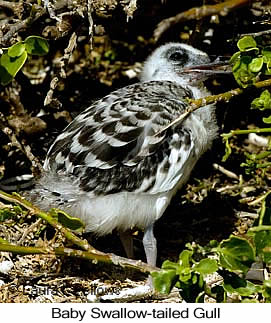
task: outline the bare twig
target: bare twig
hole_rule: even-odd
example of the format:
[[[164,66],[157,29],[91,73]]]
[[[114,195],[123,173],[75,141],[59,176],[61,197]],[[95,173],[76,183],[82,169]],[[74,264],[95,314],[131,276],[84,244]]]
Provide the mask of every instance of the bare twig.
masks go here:
[[[59,78],[56,76],[54,76],[50,83],[50,88],[46,95],[45,99],[44,100],[44,106],[51,104],[51,103],[53,100],[53,96],[55,88],[56,88],[59,81]],[[61,103],[58,101],[57,100],[55,105],[58,107],[61,106]]]
[[[75,32],[73,32],[69,40],[68,46],[65,48],[64,52],[64,56],[62,57],[60,61],[61,66],[62,70],[63,68],[68,62],[73,52],[77,45],[77,36]],[[63,74],[60,76],[65,77],[67,76]]]
[[[95,293],[89,293],[87,297],[87,301],[90,303],[104,302],[125,303],[130,302],[141,301],[144,299],[148,298],[153,295],[153,290],[149,284],[144,284],[146,285],[140,285],[135,287],[122,289],[119,293],[111,294],[112,295],[107,294],[101,296],[99,295],[95,295]],[[168,295],[163,294],[164,297],[168,297]]]
[[[64,0],[60,1],[56,1],[55,0],[54,7],[56,11],[65,8],[63,7],[67,7],[68,8],[76,5],[78,1],[68,0]],[[46,0],[44,1],[49,2],[49,0]]]
[[[241,33],[240,38],[246,36],[251,36],[256,37],[266,35],[271,34],[271,29],[269,29],[267,30],[253,33],[251,33],[242,34]]]
[[[38,220],[30,225],[23,233],[20,239],[18,240],[18,244],[22,244],[24,240],[30,232],[32,232],[42,221],[42,219],[38,219]]]
[[[32,154],[30,146],[26,145],[22,145],[18,140],[16,136],[10,128],[6,127],[4,127],[2,131],[8,136],[10,140],[12,145],[16,147],[25,154],[27,158],[28,158],[32,165],[32,170],[33,174],[39,174],[42,172],[42,168],[43,169],[41,164],[37,157],[36,157]]]
[[[215,169],[219,171],[225,175],[230,178],[239,180],[239,177],[234,173],[226,169],[220,165],[219,165],[215,163],[214,162],[213,166]]]
[[[137,8],[137,0],[130,0],[129,5],[128,3],[125,7],[124,5],[124,10],[127,16],[127,20],[128,22],[130,18],[132,18],[134,13]]]
[[[60,79],[66,78],[66,73],[64,67],[67,65],[72,54],[77,45],[77,36],[75,32],[73,32],[69,40],[69,41],[68,45],[64,51],[64,55],[57,61],[57,66],[59,70],[57,74],[59,75],[55,76],[54,76],[50,84],[50,89],[47,94],[44,101],[44,105],[48,105],[52,102],[53,98],[53,94],[56,87]],[[58,104],[62,104],[59,101]]]
[[[25,30],[26,29],[34,22],[46,13],[46,10],[40,6],[34,4],[30,13],[30,16],[22,21],[19,21],[10,27],[8,32],[3,36],[0,42],[0,44],[5,45],[6,45],[9,40],[13,37],[13,35],[19,31]]]
[[[263,202],[266,198],[269,193],[270,192],[267,192],[253,200],[248,202],[247,204],[250,206],[254,206],[259,204]]]
[[[232,191],[236,189],[238,189],[242,188],[242,185],[238,184],[234,185],[227,185],[223,187],[216,189],[216,192],[221,193],[222,193],[229,190]]]
[[[87,0],[87,11],[89,26],[89,40],[91,48],[92,48],[93,29],[94,24],[92,16],[92,0]]]
[[[0,7],[7,8],[13,11],[15,11],[15,10],[18,5],[18,3],[16,2],[12,2],[8,1],[0,0]]]
[[[251,0],[228,0],[224,2],[211,5],[204,5],[200,7],[196,7],[192,8],[173,17],[168,18],[161,21],[156,28],[154,32],[154,38],[156,42],[159,39],[163,33],[175,24],[189,20],[194,20],[194,19],[198,20],[211,15],[219,14],[224,16],[228,14],[229,12],[238,8],[249,4]]]
[[[47,8],[50,18],[56,20],[56,21],[60,21],[61,19],[58,18],[55,13],[55,9],[51,2],[49,0],[45,0],[44,3],[44,7]]]
[[[258,213],[253,213],[244,211],[240,211],[236,213],[236,216],[240,218],[250,218],[255,220],[256,219],[260,216],[259,215]]]
[[[0,244],[0,251],[5,252],[11,252],[15,254],[26,255],[33,254],[37,254],[57,256],[63,256],[82,259],[90,261],[96,263],[96,262],[109,263],[126,268],[130,268],[138,270],[142,272],[147,273],[161,270],[157,267],[153,267],[139,260],[135,260],[122,257],[118,256],[114,254],[98,253],[94,253],[90,251],[86,251],[78,250],[70,248],[63,247],[55,248],[33,247],[29,247],[13,245],[5,243],[6,244]]]

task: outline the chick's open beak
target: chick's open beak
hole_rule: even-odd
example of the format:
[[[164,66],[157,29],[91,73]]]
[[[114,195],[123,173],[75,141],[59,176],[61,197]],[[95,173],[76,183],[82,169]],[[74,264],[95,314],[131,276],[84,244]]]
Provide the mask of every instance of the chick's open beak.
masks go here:
[[[228,62],[220,62],[214,61],[214,62],[206,64],[198,65],[192,65],[187,67],[182,70],[182,73],[193,73],[197,74],[199,73],[204,75],[205,76],[212,76],[229,74],[233,71],[232,70],[231,64],[230,66]]]

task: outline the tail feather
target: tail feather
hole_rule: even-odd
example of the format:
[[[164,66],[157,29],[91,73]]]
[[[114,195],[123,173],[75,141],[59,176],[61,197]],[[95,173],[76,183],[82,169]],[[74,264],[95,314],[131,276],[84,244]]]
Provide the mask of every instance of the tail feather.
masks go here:
[[[43,210],[47,211],[52,208],[62,208],[75,202],[78,197],[78,192],[80,188],[76,189],[76,184],[70,177],[64,176],[60,176],[57,174],[49,172],[44,172],[41,177],[36,183],[33,189],[24,193],[24,197],[37,206]]]

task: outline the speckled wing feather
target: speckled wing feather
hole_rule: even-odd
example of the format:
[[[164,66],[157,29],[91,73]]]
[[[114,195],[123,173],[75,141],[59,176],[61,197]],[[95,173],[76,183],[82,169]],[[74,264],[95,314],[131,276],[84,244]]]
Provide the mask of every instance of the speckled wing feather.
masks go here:
[[[190,159],[193,148],[190,130],[178,126],[165,132],[158,136],[153,135],[183,112],[186,106],[182,98],[192,95],[188,90],[169,81],[150,81],[132,85],[113,92],[93,104],[86,110],[77,116],[74,120],[57,139],[49,151],[44,165],[45,170],[60,174],[74,175],[81,189],[86,192],[92,192],[96,195],[102,195],[126,191],[155,193],[172,189],[182,175],[182,166]]]

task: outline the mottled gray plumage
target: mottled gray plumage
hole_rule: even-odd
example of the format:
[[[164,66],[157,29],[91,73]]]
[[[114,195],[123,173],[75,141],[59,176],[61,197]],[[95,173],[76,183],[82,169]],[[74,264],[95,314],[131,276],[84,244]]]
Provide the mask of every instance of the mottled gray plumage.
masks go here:
[[[182,123],[174,126],[159,134],[155,135],[183,112],[187,106],[186,97],[202,97],[208,93],[201,81],[207,76],[197,70],[190,74],[183,70],[196,65],[209,63],[208,55],[185,44],[169,43],[157,49],[145,63],[140,82],[120,89],[97,101],[79,115],[74,120],[58,137],[49,150],[44,165],[44,173],[35,190],[40,196],[37,202],[42,208],[59,207],[80,218],[86,223],[86,230],[103,236],[115,229],[123,232],[137,226],[145,231],[143,242],[148,262],[154,265],[156,261],[156,241],[153,235],[153,224],[162,215],[176,191],[186,182],[197,160],[210,146],[217,133],[217,128],[214,113],[214,106],[205,107],[188,116]],[[131,256],[131,245],[125,249]]]

